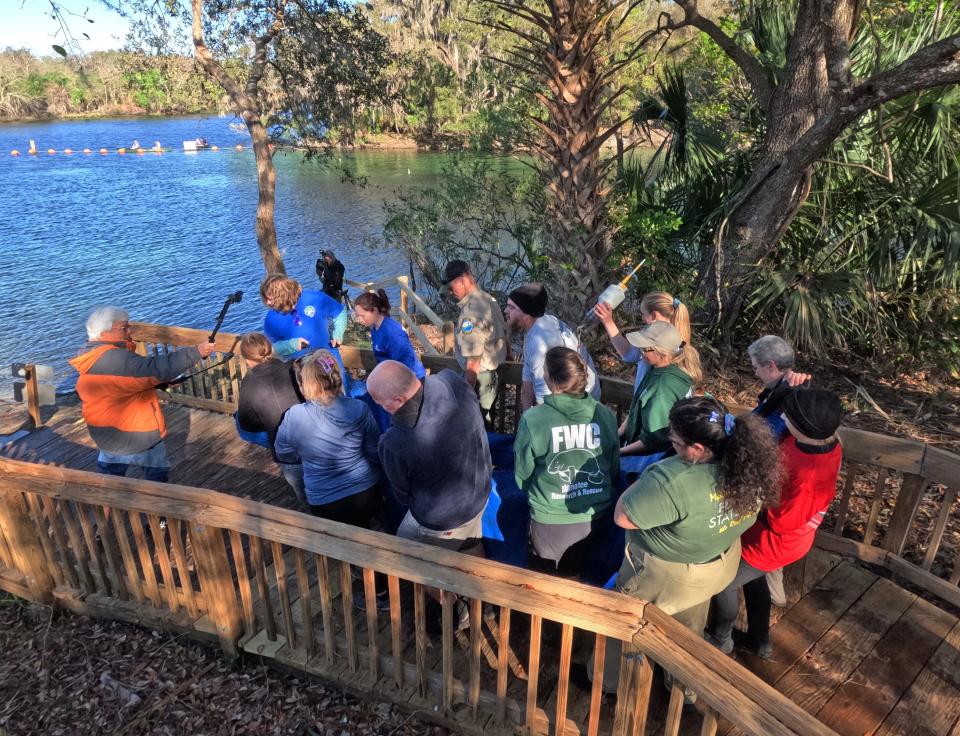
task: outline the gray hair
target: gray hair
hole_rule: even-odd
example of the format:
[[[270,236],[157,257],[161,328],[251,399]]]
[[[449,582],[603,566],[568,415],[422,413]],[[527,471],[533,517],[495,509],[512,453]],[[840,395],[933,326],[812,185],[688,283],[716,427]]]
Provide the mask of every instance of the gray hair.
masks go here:
[[[129,320],[129,313],[125,310],[117,307],[106,306],[96,308],[89,316],[86,323],[86,332],[90,341],[96,340],[100,338],[103,332],[108,331],[112,328],[114,322],[121,322]]]
[[[795,361],[795,352],[788,342],[776,335],[764,335],[749,345],[747,349],[748,355],[764,366],[772,361],[778,369],[785,371],[794,367]]]

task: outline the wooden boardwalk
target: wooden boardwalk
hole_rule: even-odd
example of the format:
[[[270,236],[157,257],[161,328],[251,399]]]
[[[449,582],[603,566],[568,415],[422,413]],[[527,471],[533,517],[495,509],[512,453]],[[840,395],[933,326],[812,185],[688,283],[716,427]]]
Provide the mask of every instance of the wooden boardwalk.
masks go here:
[[[788,607],[776,610],[773,630],[774,659],[765,663],[740,654],[742,663],[838,733],[852,736],[875,735],[960,736],[960,623],[956,617],[860,565],[829,552],[815,549],[808,558],[786,571]],[[168,438],[172,482],[217,490],[253,500],[293,508],[294,500],[267,450],[240,441],[230,416],[167,404]],[[268,597],[275,612],[283,614],[278,632],[248,631],[242,645],[287,666],[310,670],[348,686],[363,674],[349,673],[344,665],[333,672],[321,656],[308,655],[326,633],[314,604],[311,625],[305,628],[302,601],[294,597],[287,606],[273,583]],[[59,406],[44,428],[0,448],[3,456],[85,470],[94,470],[96,455],[74,399]],[[522,704],[529,644],[529,617],[507,611],[509,672],[506,683],[496,682],[504,611],[484,610],[483,643],[484,691],[505,688],[510,703]],[[289,579],[291,591],[303,583],[313,601],[320,599],[316,571],[288,550],[277,559],[266,550],[267,580]],[[381,652],[390,650],[390,614],[370,615],[357,610],[356,621],[344,621],[340,612],[332,623],[335,632],[357,627],[357,647],[339,660],[366,658],[364,625],[374,625]],[[537,705],[549,714],[556,697],[558,631],[544,630],[540,674],[541,696]],[[571,688],[566,733],[584,733],[590,695]],[[346,606],[333,605],[334,611],[350,611],[351,587],[336,569],[326,571],[335,600],[347,596]],[[649,733],[664,727],[668,699],[663,688],[656,686]],[[471,646],[469,632],[463,634],[454,666],[456,677],[463,677]],[[591,641],[573,641],[573,662],[584,662],[591,652]],[[700,733],[700,718],[685,718],[680,733]],[[424,645],[440,657],[439,637],[430,635]],[[718,733],[733,734],[738,732],[721,722]],[[613,718],[609,702],[603,709],[603,719]],[[408,702],[416,706],[417,694],[411,689]],[[344,649],[344,641],[336,636],[335,648]],[[382,671],[380,678],[392,679],[395,674]]]
[[[216,490],[240,497],[289,508],[296,508],[296,500],[268,450],[240,440],[232,416],[213,412],[191,409],[179,404],[165,403],[163,409],[167,425],[166,447],[171,464],[170,482]],[[58,398],[57,410],[48,418],[45,413],[45,427],[19,440],[0,447],[0,455],[16,459],[91,471],[96,469],[97,452],[81,417],[78,399],[73,394]],[[138,469],[131,469],[130,477],[141,477]]]

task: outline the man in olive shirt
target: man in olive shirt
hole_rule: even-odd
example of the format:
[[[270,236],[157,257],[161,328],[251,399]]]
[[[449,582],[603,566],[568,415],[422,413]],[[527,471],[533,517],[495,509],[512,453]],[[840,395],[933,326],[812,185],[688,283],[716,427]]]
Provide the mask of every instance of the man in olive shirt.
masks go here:
[[[446,265],[443,281],[455,299],[460,310],[455,330],[455,356],[468,384],[476,390],[487,430],[493,430],[493,409],[499,386],[497,368],[507,357],[507,344],[503,317],[499,306],[494,299],[479,288],[468,264],[461,260],[453,260]]]

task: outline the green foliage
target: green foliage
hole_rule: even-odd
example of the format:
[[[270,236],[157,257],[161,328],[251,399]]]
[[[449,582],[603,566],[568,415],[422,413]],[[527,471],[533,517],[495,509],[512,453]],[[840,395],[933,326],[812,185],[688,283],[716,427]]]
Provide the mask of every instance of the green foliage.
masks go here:
[[[526,280],[539,278],[546,266],[541,250],[542,232],[543,190],[536,173],[508,158],[468,155],[464,154],[445,164],[439,176],[442,187],[401,190],[394,201],[386,203],[387,219],[384,229],[385,240],[393,246],[401,248],[435,289],[440,288],[440,275],[446,262],[455,258],[463,258],[472,264],[479,281],[489,287],[504,290]]]
[[[135,104],[147,111],[156,111],[164,109],[168,99],[165,76],[160,69],[153,68],[125,74],[124,81],[131,93]]]
[[[211,111],[217,109],[219,94],[196,68],[192,59],[174,56],[151,56],[127,52],[96,52],[81,58],[36,58],[24,50],[8,50],[0,52],[0,119],[41,118],[78,114],[129,112],[176,113]]]
[[[778,331],[807,352],[845,356],[852,353],[905,368],[926,361],[960,376],[960,125],[960,89],[953,87],[910,95],[871,112],[837,140],[831,152],[814,167],[811,194],[782,239],[775,262],[758,272],[757,286],[739,321],[741,332]],[[732,93],[721,98],[730,107],[727,121],[718,120],[716,105],[692,100],[715,99],[715,79],[726,79],[736,88],[737,73],[728,78],[729,64],[704,36],[681,69],[664,68],[657,77],[658,92],[642,102],[635,116],[642,122],[654,121],[669,136],[649,164],[625,166],[617,192],[619,216],[618,254],[629,261],[647,255],[655,268],[672,270],[672,278],[660,282],[670,290],[684,293],[705,261],[717,257],[714,240],[751,169],[754,153],[763,131],[752,100]],[[936,3],[920,2],[914,15],[884,4],[853,41],[851,61],[856,74],[867,74],[878,65],[885,69],[932,41]],[[740,41],[758,53],[772,81],[782,72],[792,20],[786,5],[766,0],[742,4]],[[943,13],[938,34],[960,30],[960,9]],[[713,59],[716,68],[698,66]],[[656,269],[645,275],[658,281]]]

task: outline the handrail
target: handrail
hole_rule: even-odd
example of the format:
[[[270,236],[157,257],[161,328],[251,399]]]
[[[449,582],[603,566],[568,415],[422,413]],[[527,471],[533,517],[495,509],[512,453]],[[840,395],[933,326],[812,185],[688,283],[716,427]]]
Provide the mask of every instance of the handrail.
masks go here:
[[[443,332],[448,330],[452,323],[441,318],[434,311],[409,285],[409,277],[404,274],[376,281],[362,282],[344,278],[344,284],[366,291],[373,291],[391,286],[398,286],[400,290],[400,304],[398,310],[399,316],[408,329],[413,332],[422,345],[426,353],[432,355],[440,355],[413,318],[408,307],[408,301],[412,300],[418,309],[435,327]]]
[[[960,457],[918,441],[873,433],[843,426],[838,432],[843,444],[845,477],[840,484],[840,493],[824,529],[831,528],[834,539],[828,539],[826,530],[818,536],[818,545],[834,550],[841,542],[844,553],[899,574],[955,605],[960,582],[960,553],[955,554],[949,581],[931,572],[938,554],[942,556],[942,541],[958,523],[957,498],[960,493]],[[206,338],[203,330],[134,323],[131,328],[133,339],[176,346],[196,344]],[[621,413],[629,407],[633,388],[631,382],[601,376],[601,400]],[[219,403],[213,396],[170,396],[171,400],[199,408],[233,412],[236,392]],[[343,345],[341,352],[347,368],[369,370],[376,364],[370,351]],[[849,525],[854,494],[869,484],[873,486],[867,517]],[[503,363],[498,370],[502,384],[508,392],[520,384],[522,366],[518,363]],[[917,526],[918,511],[925,498],[927,503],[940,504],[933,529],[920,531]],[[428,370],[459,369],[453,357],[424,355],[422,361]],[[217,344],[219,350],[230,349],[239,336],[220,333]],[[507,406],[507,393],[502,395],[502,406],[515,416],[518,396],[514,395],[512,408]],[[946,488],[942,500],[930,492],[935,485]],[[730,407],[735,412],[747,411],[746,407]],[[860,533],[863,541],[849,538]],[[505,424],[499,431],[510,431]],[[911,573],[901,574],[908,567]]]
[[[350,582],[350,567],[361,568],[368,596],[373,590],[374,571],[453,594],[499,606],[501,612],[520,611],[563,624],[568,648],[573,627],[624,642],[623,675],[651,665],[636,657],[635,652],[658,663],[701,697],[713,719],[720,715],[748,733],[760,736],[831,736],[835,733],[774,689],[649,604],[624,595],[516,568],[208,490],[97,474],[0,458],[0,529],[6,538],[41,540],[19,558],[33,594],[49,600],[55,577],[64,575],[68,542],[57,539],[60,524],[82,524],[89,540],[88,517],[94,514],[102,524],[111,517],[116,532],[129,544],[120,516],[133,525],[144,571],[144,587],[153,588],[153,607],[162,607],[167,599],[174,610],[188,589],[198,614],[206,610],[227,653],[234,652],[245,621],[256,615],[247,589],[249,584],[239,535],[250,540],[254,577],[261,584],[262,562],[257,551],[266,542],[273,548],[275,569],[281,566],[283,545],[294,550],[299,584],[311,585],[301,565],[303,551],[319,556],[317,560],[341,561],[343,581]],[[639,732],[650,692],[623,686],[618,694],[617,719],[623,733]],[[156,542],[167,538],[156,520],[162,516],[177,529],[185,522],[193,547],[201,590],[194,591],[184,572],[179,530],[170,536],[170,553]],[[92,544],[100,584],[124,582],[119,559],[101,560]],[[444,634],[444,706],[449,709],[453,696],[453,673],[448,667],[448,650],[453,644],[448,632]],[[149,579],[154,573],[153,556],[143,534],[140,515],[148,516],[164,584]],[[287,635],[295,637],[284,572],[276,570]],[[379,657],[373,636],[367,650],[373,672],[378,671]],[[71,536],[72,558],[81,561],[84,545]],[[223,534],[229,533],[237,569],[232,571]],[[375,629],[376,613],[368,611],[368,632]],[[565,718],[564,705],[557,704],[556,720]],[[355,641],[351,665],[360,668]],[[398,608],[394,626],[395,638],[400,636]],[[345,612],[353,609],[343,587]],[[329,595],[318,578],[318,596]],[[103,547],[109,557],[112,540],[106,539]],[[179,568],[180,586],[175,583],[174,566]],[[132,552],[121,544],[125,562]],[[52,539],[65,546],[55,552]],[[481,606],[472,606],[477,620]],[[310,621],[308,600],[304,620]]]

